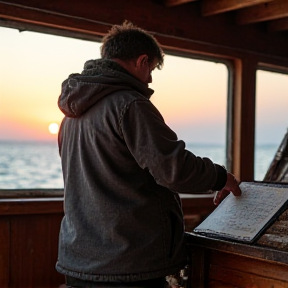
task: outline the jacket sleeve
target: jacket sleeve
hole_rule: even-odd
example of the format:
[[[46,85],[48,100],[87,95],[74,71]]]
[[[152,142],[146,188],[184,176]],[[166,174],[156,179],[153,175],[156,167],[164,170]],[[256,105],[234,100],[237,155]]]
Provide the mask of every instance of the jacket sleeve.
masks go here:
[[[204,193],[211,189],[215,189],[219,190],[223,188],[226,182],[226,170],[220,166],[213,163],[210,159],[198,157],[186,149],[184,141],[178,139],[176,133],[169,128],[165,123],[162,116],[153,104],[148,100],[136,100],[127,107],[123,113],[120,121],[120,125],[124,139],[131,153],[141,168],[148,170],[158,184],[180,193]]]

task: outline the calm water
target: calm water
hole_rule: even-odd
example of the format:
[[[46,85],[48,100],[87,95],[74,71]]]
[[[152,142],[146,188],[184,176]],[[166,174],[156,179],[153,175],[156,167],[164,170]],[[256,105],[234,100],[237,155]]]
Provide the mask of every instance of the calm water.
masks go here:
[[[63,188],[63,182],[59,155],[58,150],[57,143],[37,142],[0,142],[0,189],[45,188]],[[273,158],[278,146],[279,145],[271,144],[258,146],[256,152],[256,159],[255,180],[262,180]],[[188,143],[186,148],[194,153],[194,154],[211,158],[214,162],[225,165],[225,155],[224,146],[214,144],[194,144]]]
[[[0,142],[0,189],[37,188],[63,188],[62,169],[61,171],[60,159],[58,151],[57,143],[41,142]]]

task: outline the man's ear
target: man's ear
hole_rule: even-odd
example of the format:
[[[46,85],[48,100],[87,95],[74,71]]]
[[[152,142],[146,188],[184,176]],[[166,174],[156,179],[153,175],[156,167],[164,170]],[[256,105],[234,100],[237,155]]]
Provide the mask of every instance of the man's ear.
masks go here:
[[[147,65],[148,61],[148,56],[147,54],[143,54],[139,56],[136,61],[136,66],[137,68],[141,68],[142,66]]]

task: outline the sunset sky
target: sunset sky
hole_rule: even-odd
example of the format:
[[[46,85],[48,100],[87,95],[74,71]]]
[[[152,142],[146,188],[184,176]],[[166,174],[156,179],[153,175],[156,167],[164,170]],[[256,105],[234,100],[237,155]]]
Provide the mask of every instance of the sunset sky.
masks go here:
[[[0,28],[0,140],[55,140],[58,135],[49,133],[48,127],[52,123],[60,124],[63,117],[57,106],[57,101],[61,88],[61,83],[72,73],[80,73],[86,60],[100,58],[99,43],[30,32],[20,32],[16,29]],[[190,142],[225,143],[227,91],[227,83],[228,71],[225,65],[218,63],[188,59],[166,55],[163,70],[153,72],[153,83],[150,87],[156,90],[151,100],[161,112],[167,124],[176,131],[180,139]],[[276,143],[280,142],[288,126],[287,108],[288,104],[288,75],[281,75],[262,71],[257,73],[257,139],[261,142]]]

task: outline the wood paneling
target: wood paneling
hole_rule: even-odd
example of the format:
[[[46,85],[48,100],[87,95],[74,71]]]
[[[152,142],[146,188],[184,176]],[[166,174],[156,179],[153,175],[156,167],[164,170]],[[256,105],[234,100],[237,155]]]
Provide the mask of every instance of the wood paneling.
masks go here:
[[[234,10],[241,9],[245,7],[253,6],[258,4],[265,3],[273,1],[274,0],[228,0],[230,1],[224,0],[203,0],[202,3],[202,12],[204,16],[207,16]]]
[[[8,287],[9,279],[10,255],[10,247],[11,249],[10,242],[10,226],[9,219],[0,216],[0,268],[0,288],[4,288]]]
[[[54,288],[58,287],[65,282],[64,277],[56,271],[55,267],[58,251],[58,238],[61,220],[63,216],[63,202],[61,198],[56,199],[30,199],[29,201],[21,199],[11,199],[1,200],[0,203],[0,285],[1,288]]]
[[[232,114],[231,119],[233,129],[232,130],[233,155],[232,160],[233,161],[231,169],[239,181],[253,181],[254,177],[254,154],[255,132],[255,103],[256,79],[257,63],[253,57],[251,57],[244,60],[235,62],[235,65],[233,77],[233,102],[231,106],[232,111],[230,113]]]
[[[16,189],[0,189],[0,199],[12,199],[17,198],[19,201],[19,199],[30,198],[38,198],[36,199],[48,197],[49,199],[51,198],[62,197],[63,199],[64,193],[63,189],[49,189],[45,190],[41,189],[20,189],[22,190]]]
[[[200,247],[211,250],[219,251],[232,254],[238,254],[250,258],[258,259],[273,262],[278,262],[284,265],[288,266],[288,252],[274,249],[270,249],[269,247],[262,247],[255,245],[249,245],[232,241],[226,241],[207,237],[198,235],[194,233],[187,233],[188,244],[189,243],[195,246]]]
[[[135,1],[131,0],[122,1],[114,0],[104,1],[96,0],[92,2],[87,0],[80,2],[75,2],[71,5],[66,1],[62,0],[44,1],[41,2],[32,0],[15,0],[9,1],[1,2],[1,15],[2,19],[8,19],[24,23],[36,24],[45,27],[52,27],[64,30],[81,32],[85,34],[97,35],[100,36],[107,32],[111,25],[116,23],[121,24],[126,18],[143,28],[157,34],[180,39],[186,39],[190,41],[199,42],[226,47],[231,50],[238,50],[263,54],[287,58],[288,40],[277,33],[267,34],[266,30],[257,25],[248,26],[236,25],[233,15],[224,13],[210,17],[203,17],[201,13],[201,1],[197,1],[188,3],[174,7],[167,7],[157,1],[144,0],[139,2],[135,6]]]
[[[25,198],[19,199],[0,199],[0,215],[13,215],[22,214],[20,215],[29,214],[37,214],[58,213],[63,211],[63,198],[31,198],[29,199]]]
[[[229,266],[223,267],[216,266],[212,265],[210,267],[209,280],[211,281],[216,280],[222,283],[228,284],[233,287],[242,288],[249,288],[247,287],[256,288],[287,288],[288,282],[280,280],[274,278],[270,278],[264,275],[262,276],[255,275],[249,272],[250,265],[249,261],[245,261],[244,264],[247,270],[243,272],[236,270],[231,269]],[[258,271],[262,270],[262,263],[258,263]],[[277,271],[278,266],[274,264],[272,272]],[[214,287],[211,285],[209,286],[212,288]]]
[[[35,215],[15,216],[11,217],[11,237],[10,251],[11,255],[10,266],[10,282],[9,287],[21,287],[25,282],[25,287],[57,287],[64,282],[64,277],[56,272],[55,267],[57,256],[58,238],[60,223],[63,215],[52,215],[42,214],[40,215]]]
[[[288,252],[273,250],[255,245],[250,245],[242,244],[232,241],[226,241],[214,239],[196,235],[190,235],[188,242],[191,258],[191,274],[190,280],[191,288],[224,288],[228,287],[247,288],[288,288]]]
[[[244,9],[238,12],[236,18],[236,23],[239,24],[248,24],[253,23],[270,20],[282,18],[288,16],[288,1],[286,0],[276,0],[269,3],[264,4],[260,5],[260,7],[257,6]]]
[[[73,15],[68,15],[56,13],[52,11],[34,9],[29,7],[18,5],[12,5],[12,6],[4,4],[0,2],[0,17],[4,17],[6,19],[23,22],[31,24],[43,26],[60,29],[62,30],[66,29],[72,31],[80,33],[89,34],[100,37],[104,35],[107,31],[110,26],[92,20],[88,20],[76,17],[73,17]]]
[[[249,258],[249,273],[255,275],[263,277],[264,276],[271,279],[277,279],[283,281],[288,281],[288,275],[287,266],[280,263],[277,264],[272,262],[267,262],[257,259]],[[238,271],[243,273],[247,272],[246,262],[247,264],[247,258],[243,257],[239,257],[239,255],[232,254],[228,253],[224,253],[217,251],[212,251],[211,249],[210,264],[216,267],[229,267],[229,269]],[[263,266],[259,269],[259,265]]]
[[[57,198],[42,198],[0,199],[0,288],[55,288],[64,283],[64,276],[55,271],[55,267],[58,251],[58,238],[61,220],[63,216],[63,199],[59,197]],[[213,195],[200,196],[182,195],[182,203],[187,227],[190,231],[215,209],[213,202]],[[36,194],[28,191],[18,191],[16,195],[32,194]],[[45,192],[40,191],[40,195],[54,193],[50,190]]]

